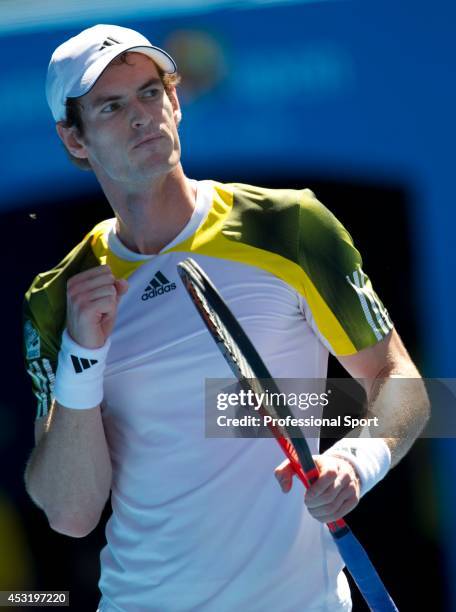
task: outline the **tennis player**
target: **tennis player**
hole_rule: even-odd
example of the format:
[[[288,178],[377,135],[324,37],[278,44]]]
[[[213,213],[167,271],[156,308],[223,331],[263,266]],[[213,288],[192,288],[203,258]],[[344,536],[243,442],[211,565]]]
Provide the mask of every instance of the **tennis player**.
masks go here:
[[[100,611],[210,612],[351,610],[351,598],[340,557],[324,523],[344,516],[408,451],[427,419],[428,405],[423,387],[397,397],[390,390],[392,376],[420,377],[362,267],[361,258],[346,230],[309,190],[278,190],[186,178],[180,161],[178,79],[174,59],[137,32],[118,26],[97,25],[64,42],[51,56],[45,90],[59,136],[72,160],[94,173],[113,210],[113,217],[98,224],[55,268],[36,277],[25,298],[25,356],[37,398],[36,443],[26,470],[27,489],[56,532],[81,538],[93,530],[111,493],[112,511],[101,556]],[[322,475],[304,497],[300,487],[291,488],[291,473],[274,439],[206,438],[204,414],[205,378],[233,378],[179,281],[175,265],[190,254],[209,274],[256,346],[275,378],[326,378],[328,354],[333,353],[353,377],[366,379],[370,413],[387,417],[388,427],[379,438],[342,440],[321,456],[316,439],[310,442]],[[286,497],[272,475],[275,471]]]

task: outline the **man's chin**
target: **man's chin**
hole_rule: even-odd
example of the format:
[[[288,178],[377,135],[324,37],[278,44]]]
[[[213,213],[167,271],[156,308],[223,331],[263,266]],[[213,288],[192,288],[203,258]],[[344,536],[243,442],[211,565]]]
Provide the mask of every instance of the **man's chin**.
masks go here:
[[[134,173],[138,181],[145,180],[151,180],[171,173],[180,164],[180,159],[159,160],[149,159],[147,160],[143,160],[140,164],[136,164],[136,172]]]

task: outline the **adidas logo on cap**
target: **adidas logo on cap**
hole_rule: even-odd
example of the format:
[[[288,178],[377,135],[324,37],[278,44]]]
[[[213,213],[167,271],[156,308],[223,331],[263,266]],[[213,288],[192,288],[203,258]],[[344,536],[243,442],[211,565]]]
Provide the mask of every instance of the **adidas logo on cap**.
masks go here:
[[[170,282],[159,270],[154,276],[144,291],[142,298],[143,301],[162,295],[176,289],[176,285],[174,282]]]
[[[108,36],[103,43],[99,49],[100,51],[105,48],[114,44],[120,44],[120,41],[110,36]]]

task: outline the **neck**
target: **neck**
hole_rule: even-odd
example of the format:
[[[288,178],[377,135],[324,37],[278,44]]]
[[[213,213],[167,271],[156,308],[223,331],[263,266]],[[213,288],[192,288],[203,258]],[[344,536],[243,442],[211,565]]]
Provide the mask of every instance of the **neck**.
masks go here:
[[[189,181],[185,176],[180,164],[168,173],[153,180],[133,190],[119,192],[118,186],[109,181],[105,181],[98,177],[104,192],[117,217],[116,231],[119,238],[126,247],[135,252],[143,254],[155,254],[175,238],[185,226],[189,220],[195,207],[196,193]]]

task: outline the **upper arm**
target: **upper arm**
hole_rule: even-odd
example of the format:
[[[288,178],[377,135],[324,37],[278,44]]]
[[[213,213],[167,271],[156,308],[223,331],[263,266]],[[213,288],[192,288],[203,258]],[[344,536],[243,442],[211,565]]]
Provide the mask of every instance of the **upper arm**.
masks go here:
[[[408,353],[400,337],[394,328],[388,335],[375,345],[367,347],[355,354],[346,356],[337,356],[338,360],[352,377],[358,379],[362,379],[367,392],[374,379],[391,374],[396,374],[413,378],[420,377],[419,373]]]

